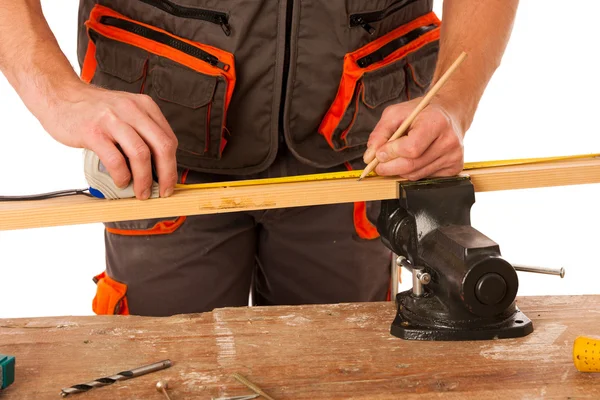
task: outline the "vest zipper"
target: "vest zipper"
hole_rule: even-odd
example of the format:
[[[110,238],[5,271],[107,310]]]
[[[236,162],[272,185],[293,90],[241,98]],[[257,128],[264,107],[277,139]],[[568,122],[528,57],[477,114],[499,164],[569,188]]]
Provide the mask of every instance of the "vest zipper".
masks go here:
[[[383,60],[395,51],[415,40],[427,33],[437,28],[438,26],[434,24],[430,24],[430,25],[419,27],[402,36],[387,43],[375,51],[357,60],[357,65],[362,68],[366,68],[373,64],[374,64]]]
[[[229,18],[226,13],[210,10],[187,7],[179,5],[167,0],[140,0],[142,2],[157,8],[170,14],[178,17],[202,20],[205,21],[220,25],[226,36],[230,36],[231,32],[231,28],[229,24]]]
[[[350,17],[350,28],[361,26],[372,36],[375,32],[375,28],[370,23],[378,22],[401,10],[405,7],[417,1],[418,0],[401,0],[401,1],[394,3],[386,8],[385,9],[371,12],[351,14]]]
[[[203,50],[189,44],[183,41],[173,37],[165,33],[153,30],[142,25],[137,24],[133,22],[114,17],[106,16],[102,16],[99,21],[103,25],[114,27],[132,33],[173,48],[184,53],[201,60],[213,66],[221,69],[225,71],[229,70],[230,66],[222,62],[215,56]]]

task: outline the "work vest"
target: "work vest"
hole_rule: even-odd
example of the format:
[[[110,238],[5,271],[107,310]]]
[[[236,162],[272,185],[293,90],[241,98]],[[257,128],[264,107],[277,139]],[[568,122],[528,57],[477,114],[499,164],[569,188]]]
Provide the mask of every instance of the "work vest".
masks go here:
[[[431,81],[437,58],[440,22],[432,12],[432,0],[176,0],[81,0],[79,14],[78,56],[84,81],[109,89],[149,95],[159,106],[178,138],[177,160],[180,166],[198,171],[228,174],[252,174],[266,169],[273,161],[283,140],[297,159],[317,167],[328,168],[362,157],[369,136],[387,106],[423,95]]]

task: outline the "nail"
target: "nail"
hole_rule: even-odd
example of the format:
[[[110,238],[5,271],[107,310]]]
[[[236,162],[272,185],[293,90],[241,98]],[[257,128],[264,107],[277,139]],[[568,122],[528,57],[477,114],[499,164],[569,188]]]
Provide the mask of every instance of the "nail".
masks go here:
[[[384,162],[388,161],[388,154],[385,152],[379,152],[377,155],[377,157],[380,162]]]
[[[169,197],[173,194],[174,191],[173,188],[167,188],[164,193],[164,196],[162,196],[166,198]]]
[[[150,189],[145,189],[142,194],[142,199],[144,200],[149,198],[151,193]]]

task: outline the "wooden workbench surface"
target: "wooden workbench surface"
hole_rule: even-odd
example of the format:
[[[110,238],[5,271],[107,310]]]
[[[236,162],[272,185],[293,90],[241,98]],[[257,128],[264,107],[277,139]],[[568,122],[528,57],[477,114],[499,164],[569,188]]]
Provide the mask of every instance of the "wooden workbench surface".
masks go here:
[[[232,372],[242,373],[276,399],[404,399],[425,394],[425,398],[514,399],[553,398],[600,399],[600,374],[585,374],[577,371],[572,364],[572,344],[577,335],[600,335],[600,296],[567,296],[563,297],[529,297],[518,299],[519,307],[534,321],[535,332],[522,339],[474,342],[408,342],[390,336],[389,328],[395,312],[393,303],[354,304],[288,307],[221,309],[211,313],[163,318],[125,317],[70,317],[0,320],[0,353],[14,355],[17,359],[17,382],[0,395],[1,399],[57,399],[61,388],[168,358],[175,363],[170,369],[73,396],[74,399],[165,399],[153,388],[158,379],[167,379],[172,388],[170,394],[172,399],[209,399],[213,396],[246,394],[250,391],[229,377]]]

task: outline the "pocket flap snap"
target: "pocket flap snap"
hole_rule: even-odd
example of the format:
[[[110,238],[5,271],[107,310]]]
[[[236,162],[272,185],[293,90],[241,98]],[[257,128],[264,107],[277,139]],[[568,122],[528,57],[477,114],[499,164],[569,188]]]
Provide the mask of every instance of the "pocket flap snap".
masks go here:
[[[169,62],[168,65],[162,59],[161,61],[164,65],[157,66],[151,73],[153,87],[155,92],[160,99],[194,109],[207,105],[213,98],[217,82],[217,77],[208,75],[201,74],[191,69]]]
[[[144,73],[144,65],[148,56],[145,51],[133,46],[99,36],[96,40],[96,54],[97,68],[103,72],[119,78],[129,83],[135,82],[143,77]]]
[[[401,93],[405,88],[406,81],[406,76],[404,68],[404,62],[396,62],[377,70],[366,73],[363,77],[364,94],[363,101],[369,108],[374,108],[386,102],[400,97]]]

